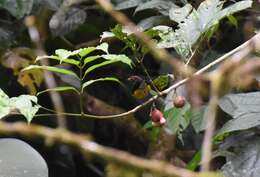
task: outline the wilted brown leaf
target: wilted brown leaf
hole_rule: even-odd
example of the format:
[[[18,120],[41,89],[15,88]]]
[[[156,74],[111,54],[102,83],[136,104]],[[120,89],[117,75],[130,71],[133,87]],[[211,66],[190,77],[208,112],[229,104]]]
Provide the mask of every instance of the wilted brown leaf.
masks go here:
[[[18,77],[17,81],[23,86],[27,88],[30,94],[36,95],[37,91],[38,86],[39,87],[43,80],[43,72],[39,70],[33,70],[24,72],[20,72],[21,70],[31,64],[33,64],[36,57],[33,50],[28,48],[14,48],[3,55],[1,62],[2,65],[13,70],[14,75]]]

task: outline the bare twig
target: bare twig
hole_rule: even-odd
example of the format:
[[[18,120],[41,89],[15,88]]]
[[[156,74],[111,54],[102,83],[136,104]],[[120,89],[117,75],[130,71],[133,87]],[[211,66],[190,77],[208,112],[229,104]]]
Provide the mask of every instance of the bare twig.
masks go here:
[[[30,16],[26,18],[25,22],[28,28],[29,34],[31,38],[31,39],[36,45],[37,51],[37,55],[44,55],[45,53],[42,46],[40,38],[40,35],[36,27],[35,26],[35,18],[31,16]],[[57,112],[64,112],[64,108],[60,94],[56,92],[50,92],[50,97],[52,101],[54,107]],[[47,88],[53,88],[57,87],[57,85],[54,77],[52,73],[44,71],[45,84]],[[57,114],[58,120],[57,118],[58,126],[61,128],[66,128],[66,124],[65,115],[63,114]],[[45,60],[40,62],[43,65],[49,65],[49,61],[47,60]]]

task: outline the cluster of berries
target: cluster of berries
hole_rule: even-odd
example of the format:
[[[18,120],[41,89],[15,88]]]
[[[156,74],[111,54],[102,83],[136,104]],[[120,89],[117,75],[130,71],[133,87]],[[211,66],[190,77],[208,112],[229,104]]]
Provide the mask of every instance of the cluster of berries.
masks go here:
[[[150,112],[150,115],[153,126],[162,126],[166,123],[166,119],[164,118],[163,113],[159,110],[155,108]],[[185,97],[181,96],[177,96],[174,101],[174,103],[173,101],[174,107],[178,108],[182,108],[185,104],[186,102]]]

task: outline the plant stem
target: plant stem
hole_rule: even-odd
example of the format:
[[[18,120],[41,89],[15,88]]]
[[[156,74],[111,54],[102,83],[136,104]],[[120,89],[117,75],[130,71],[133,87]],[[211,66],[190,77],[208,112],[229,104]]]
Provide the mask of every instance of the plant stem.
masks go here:
[[[80,96],[79,94],[80,100],[80,111],[82,118],[84,115],[83,100],[83,67],[81,64],[80,69]]]

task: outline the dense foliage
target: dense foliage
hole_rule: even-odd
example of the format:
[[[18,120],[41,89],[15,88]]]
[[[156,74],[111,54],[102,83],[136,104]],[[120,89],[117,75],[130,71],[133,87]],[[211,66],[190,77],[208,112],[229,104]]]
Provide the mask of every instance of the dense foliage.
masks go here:
[[[259,44],[255,41],[254,45],[246,41],[258,33],[260,5],[258,1],[247,0],[235,1],[206,0],[204,1],[168,0],[114,0],[108,1],[74,0],[0,0],[0,60],[1,64],[0,77],[0,122],[16,122],[24,121],[21,116],[25,117],[29,128],[36,124],[46,127],[55,127],[75,133],[88,134],[99,144],[126,151],[144,158],[161,160],[178,167],[192,171],[208,171],[208,164],[214,172],[209,174],[195,173],[199,176],[218,176],[223,174],[227,177],[257,177],[260,172],[259,155],[260,96],[259,89]],[[30,142],[45,158],[49,167],[50,176],[97,176],[118,177],[163,176],[168,173],[158,173],[136,164],[112,160],[104,153],[92,153],[106,160],[106,163],[94,158],[83,159],[78,150],[71,149],[67,142],[61,138],[60,142],[46,150],[42,139]],[[22,138],[28,136],[19,129]],[[120,25],[120,19],[129,20]],[[106,8],[107,3],[115,8]]]

